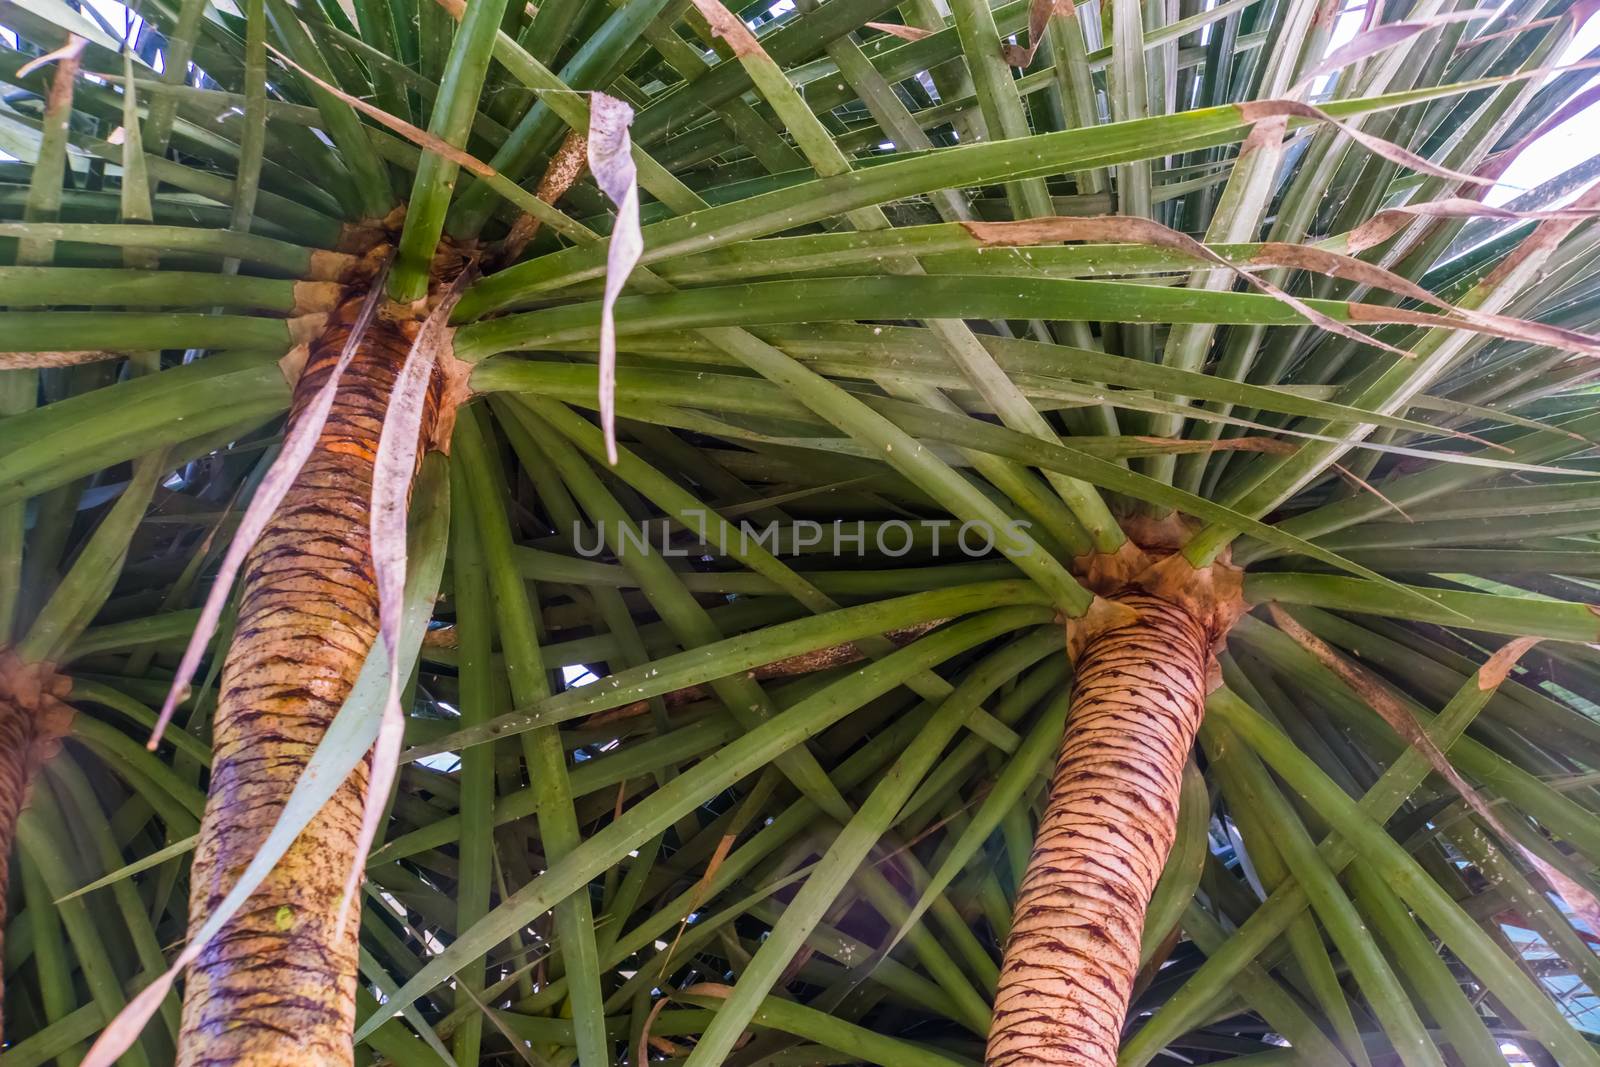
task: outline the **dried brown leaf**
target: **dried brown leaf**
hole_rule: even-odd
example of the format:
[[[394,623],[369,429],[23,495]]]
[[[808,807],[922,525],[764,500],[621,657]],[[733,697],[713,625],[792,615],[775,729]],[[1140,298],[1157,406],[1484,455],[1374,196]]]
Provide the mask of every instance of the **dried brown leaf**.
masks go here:
[[[1522,211],[1507,209],[1464,198],[1456,197],[1392,208],[1381,211],[1349,233],[1346,238],[1346,248],[1354,254],[1383,242],[1418,218],[1459,219],[1488,218],[1508,221],[1553,220],[1580,222],[1600,215],[1600,206],[1570,206],[1551,210]]]
[[[496,176],[497,172],[493,167],[431,133],[342,90],[312,73],[269,43],[267,47],[281,61],[321,89],[424,149],[446,158],[480,177],[488,178]]]
[[[1426,31],[1455,22],[1494,18],[1497,12],[1485,9],[1446,13],[1418,20],[1384,24],[1365,29],[1348,42],[1330,53],[1302,78],[1302,84],[1357,62],[1402,43]]]
[[[704,996],[725,999],[733,995],[733,988],[725,984],[719,983],[696,983],[678,991],[680,995],[689,996]]]
[[[693,0],[694,5],[710,26],[714,35],[725,41],[735,57],[765,57],[766,53],[747,24],[718,0]]]
[[[1009,65],[1024,69],[1031,64],[1044,38],[1044,33],[1051,17],[1075,18],[1076,9],[1073,0],[1030,0],[1028,28],[1029,42],[1026,48],[1013,44],[1005,44],[1002,48],[1002,56]]]
[[[1466,330],[1485,335],[1549,346],[1592,357],[1600,356],[1600,338],[1540,323],[1457,308],[1456,315],[1443,315],[1397,308],[1384,308],[1374,305],[1348,301],[1346,307],[1351,321],[1394,324],[1399,323],[1434,328]]]
[[[1415,520],[1400,506],[1365,479],[1357,475],[1342,464],[1334,463],[1333,467],[1338,474],[1359,488],[1370,493],[1392,510],[1408,523]]]
[[[696,883],[688,905],[671,944],[665,952],[659,975],[664,979],[668,972],[669,965],[689,921],[689,917],[703,905],[709,893],[712,880],[729,853],[737,837],[737,833],[729,833],[721,836],[700,879]]]
[[[63,68],[69,68],[68,78],[76,75],[78,67],[78,58],[87,44],[86,40],[73,34],[69,33],[65,44],[55,50],[42,54],[19,67],[14,76],[19,80],[49,64],[58,61],[70,61],[63,64]]]
[[[1557,127],[1586,111],[1600,99],[1600,83],[1596,83],[1567,100],[1560,108],[1508,149],[1495,153],[1480,170],[1497,178],[1529,147],[1540,140]]]
[[[1441,307],[1447,315],[1347,302],[1348,313],[1352,321],[1472,330],[1479,333],[1552,346],[1590,356],[1600,356],[1600,338],[1540,323],[1456,307],[1400,275],[1350,256],[1317,247],[1283,242],[1267,242],[1249,260],[1248,267],[1278,267],[1306,270],[1354,281]],[[1243,266],[1233,263],[1192,237],[1149,220],[1125,216],[1046,217],[1015,222],[967,222],[962,224],[983,245],[1009,247],[1065,240],[1142,243],[1167,248],[1204,263],[1228,269],[1254,287],[1291,307],[1316,325],[1342,336],[1407,357],[1408,353],[1370,337],[1318,311]]]
[[[1566,217],[1549,219],[1542,222],[1479,283],[1480,287],[1492,291],[1529,259],[1543,259],[1585,220],[1600,211],[1600,180],[1589,186],[1568,208],[1588,213],[1581,219]]]
[[[1246,123],[1253,123],[1283,117],[1294,117],[1329,123],[1370,151],[1384,159],[1421,173],[1476,185],[1493,186],[1494,180],[1458,171],[1430,161],[1394,143],[1363,131],[1311,105],[1296,100],[1276,99],[1245,102],[1235,105]]]
[[[669,1001],[667,997],[663,996],[654,1003],[646,1017],[641,1029],[637,1046],[635,1050],[634,1063],[640,1065],[648,1064],[651,1045],[650,1031],[655,1021]]]
[[[1432,770],[1447,781],[1485,825],[1535,869],[1590,929],[1600,930],[1600,903],[1591,891],[1520,843],[1509,831],[1493,807],[1463,777],[1409,711],[1378,680],[1337,653],[1275,603],[1268,606],[1275,623],[1362,698],[1412,748],[1426,758]],[[1499,682],[1525,648],[1517,648],[1515,641],[1502,650],[1507,658],[1501,664],[1492,659],[1479,674],[1480,688],[1500,671]]]
[[[982,244],[1005,247],[1071,240],[1145,244],[1175,250],[1206,263],[1226,269],[1269,296],[1280,301],[1319,327],[1359,343],[1379,348],[1404,358],[1410,358],[1410,353],[1371,337],[1319,311],[1265,279],[1227,260],[1194,238],[1148,219],[1129,216],[1096,216],[1078,217],[1054,216],[1006,223],[962,222],[963,226]]]
[[[1267,265],[1307,270],[1385,290],[1439,307],[1450,315],[1466,320],[1482,332],[1513,339],[1548,345],[1588,355],[1600,355],[1600,338],[1529,320],[1486,313],[1450,304],[1423,287],[1382,267],[1342,254],[1314,246],[1268,241],[1250,261],[1252,265]]]
[[[1497,688],[1503,683],[1522,656],[1542,639],[1537,637],[1523,636],[1514,639],[1496,651],[1478,672],[1478,682],[1480,690],[1489,691]]]
[[[913,26],[875,21],[867,21],[864,26],[899,38],[911,42],[918,41],[932,35],[934,31]]]

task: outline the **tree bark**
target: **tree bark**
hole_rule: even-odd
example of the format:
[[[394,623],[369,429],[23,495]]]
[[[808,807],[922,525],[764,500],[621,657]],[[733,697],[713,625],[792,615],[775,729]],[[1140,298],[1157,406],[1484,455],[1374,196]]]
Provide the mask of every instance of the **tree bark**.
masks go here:
[[[378,609],[369,534],[369,513],[375,453],[391,389],[409,348],[414,323],[379,311],[342,379],[338,395],[316,447],[245,564],[236,632],[225,662],[214,724],[211,781],[192,872],[189,928],[197,929],[235,882],[272,827],[300,774],[356,680],[377,633]],[[335,937],[336,913],[354,856],[369,772],[362,763],[311,823],[250,900],[188,968],[178,1062],[181,1067],[298,1065],[330,1067],[352,1064],[359,922],[353,917]],[[336,363],[364,293],[349,294],[314,344],[293,394],[291,421],[309,403]],[[440,406],[436,377],[424,419],[423,438],[429,437]]]
[[[1211,643],[1204,625],[1182,607],[1157,597],[1136,593],[1119,596],[1116,601],[1138,613],[1137,621],[1107,629],[1090,638],[1079,656],[1067,731],[1034,848],[1016,902],[1013,927],[1005,949],[986,1056],[986,1067],[1114,1067],[1138,960],[1145,911],[1174,839],[1182,772],[1202,716]]]
[[[71,711],[63,700],[71,683],[45,665],[23,663],[12,651],[0,649],[0,932],[8,922],[7,901],[11,858],[15,842],[17,824],[33,780],[42,765],[56,749],[70,725]]]

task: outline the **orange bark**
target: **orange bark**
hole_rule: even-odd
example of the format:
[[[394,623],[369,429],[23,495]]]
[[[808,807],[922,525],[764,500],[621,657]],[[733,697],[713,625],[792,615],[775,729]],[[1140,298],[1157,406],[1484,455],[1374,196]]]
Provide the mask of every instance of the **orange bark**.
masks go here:
[[[1043,819],[1018,897],[1000,974],[986,1059],[986,1067],[1113,1067],[1138,964],[1144,915],[1174,839],[1182,772],[1203,713],[1211,643],[1207,628],[1189,610],[1166,599],[1142,593],[1123,593],[1114,602],[1137,613],[1087,637],[1079,656],[1068,725]]]
[[[273,825],[301,772],[349,692],[375,639],[379,617],[368,528],[373,465],[387,400],[416,328],[409,311],[392,308],[379,314],[345,373],[334,405],[311,456],[245,564],[236,633],[226,659],[214,724],[211,784],[193,867],[190,928],[201,924],[238,878]],[[335,937],[336,912],[354,855],[367,788],[366,764],[356,769],[240,912],[191,964],[186,979],[179,1067],[230,1065],[327,1067],[352,1063],[358,922]],[[294,389],[291,419],[310,401],[336,362],[364,294],[357,292],[333,313]],[[438,419],[440,388],[435,377],[422,432],[426,441]]]

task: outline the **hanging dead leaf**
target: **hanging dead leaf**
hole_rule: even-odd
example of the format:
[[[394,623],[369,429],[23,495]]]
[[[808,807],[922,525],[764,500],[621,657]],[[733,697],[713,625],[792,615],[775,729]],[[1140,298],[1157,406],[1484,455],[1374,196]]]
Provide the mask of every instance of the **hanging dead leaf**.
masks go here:
[[[400,703],[401,634],[407,566],[407,520],[411,485],[416,474],[428,389],[437,363],[450,349],[449,317],[475,270],[470,262],[457,276],[419,328],[391,390],[374,462],[370,524],[371,546],[379,609],[379,634],[388,663],[387,693],[379,731],[373,749],[368,789],[353,861],[340,901],[335,938],[341,935],[365,866],[367,854],[381,822],[398,765],[406,718]]]
[[[591,172],[602,191],[616,204],[616,219],[608,247],[599,350],[599,410],[608,462],[616,465],[615,414],[616,345],[614,315],[615,303],[643,250],[636,171],[632,156],[629,129],[634,113],[630,105],[600,92],[591,98],[587,153]],[[715,0],[696,0],[697,4],[705,4],[727,13]]]

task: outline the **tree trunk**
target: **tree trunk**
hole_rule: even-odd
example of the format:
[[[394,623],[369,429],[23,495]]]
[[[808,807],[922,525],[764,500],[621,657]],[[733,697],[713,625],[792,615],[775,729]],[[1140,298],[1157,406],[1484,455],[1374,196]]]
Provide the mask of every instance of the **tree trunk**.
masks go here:
[[[44,665],[23,663],[13,652],[0,650],[0,933],[8,922],[7,899],[11,858],[18,820],[34,777],[70,727],[71,711],[64,702],[70,682]]]
[[[1067,731],[1032,855],[1019,892],[1000,975],[986,1059],[986,1067],[1114,1067],[1125,1014],[1139,963],[1141,933],[1146,909],[1174,839],[1182,771],[1202,716],[1211,643],[1205,628],[1191,613],[1167,600],[1135,592],[1117,600],[1138,613],[1137,621],[1107,629],[1090,638],[1079,656]]]
[[[236,632],[225,662],[214,724],[210,789],[192,871],[190,929],[197,929],[235,882],[271,829],[300,774],[356,680],[375,638],[379,616],[369,536],[369,506],[379,433],[395,377],[409,349],[413,323],[379,311],[342,379],[338,395],[316,447],[245,564]],[[358,766],[244,907],[188,968],[178,1062],[181,1067],[351,1064],[359,922],[353,918],[336,938],[336,912],[354,855],[367,789],[368,767]],[[295,387],[290,419],[299,417],[335,364],[365,294],[356,291],[332,314]],[[437,378],[422,428],[426,439],[438,412]]]

